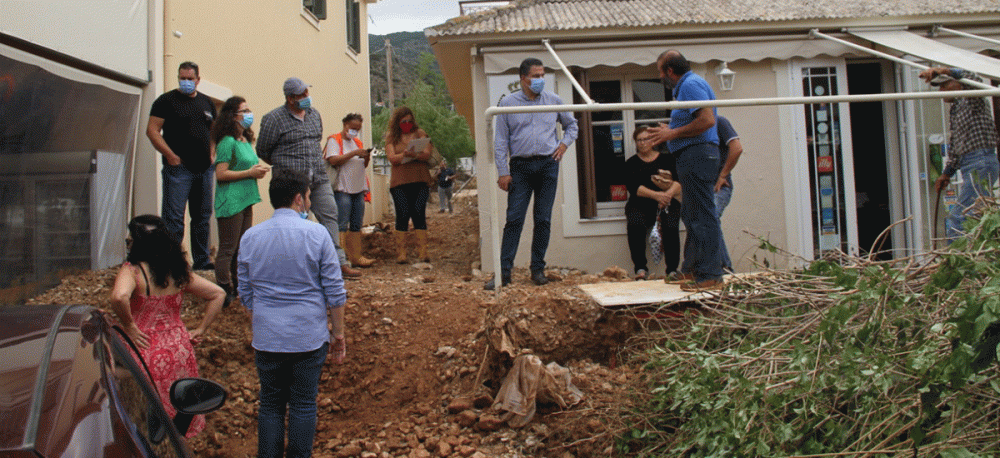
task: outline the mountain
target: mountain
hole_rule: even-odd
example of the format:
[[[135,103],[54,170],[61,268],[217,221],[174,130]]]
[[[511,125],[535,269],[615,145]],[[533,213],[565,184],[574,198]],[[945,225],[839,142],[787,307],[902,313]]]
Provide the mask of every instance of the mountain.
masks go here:
[[[386,66],[385,39],[388,38],[392,46],[393,74],[395,97],[398,100],[405,97],[409,92],[415,79],[420,57],[424,53],[433,53],[422,30],[416,32],[397,32],[386,35],[375,35],[369,34],[371,100],[373,105],[377,103],[386,101],[388,97],[388,87],[386,83]],[[433,71],[440,73],[440,69],[435,59]]]

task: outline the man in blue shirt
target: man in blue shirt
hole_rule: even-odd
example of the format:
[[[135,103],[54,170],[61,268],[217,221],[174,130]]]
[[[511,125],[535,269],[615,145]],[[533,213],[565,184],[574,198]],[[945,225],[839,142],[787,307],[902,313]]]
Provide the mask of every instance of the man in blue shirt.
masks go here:
[[[725,117],[719,116],[716,123],[717,133],[720,141],[719,146],[720,154],[719,163],[721,168],[714,187],[714,200],[717,216],[720,220],[724,211],[731,199],[733,191],[732,171],[738,162],[743,150],[739,137],[729,120]],[[720,232],[720,254],[723,270],[733,271],[732,262],[727,249],[724,237],[724,233]]]
[[[260,405],[258,419],[258,457],[282,457],[285,444],[285,412],[288,411],[288,442],[284,457],[310,457],[315,436],[318,383],[328,348],[336,363],[342,363],[346,353],[344,337],[344,308],[346,293],[336,250],[329,232],[324,226],[307,220],[310,203],[310,184],[306,175],[286,169],[272,178],[268,192],[275,211],[272,218],[247,230],[241,240],[238,262],[239,298],[252,315],[253,346],[260,382]],[[330,314],[331,330],[327,328],[328,309]]]
[[[686,229],[686,236],[681,274],[681,290],[696,291],[721,288],[723,282],[720,252],[721,232],[714,201],[714,186],[719,173],[719,140],[716,129],[716,116],[714,108],[672,109],[669,126],[662,124],[649,130],[656,143],[666,142],[669,149],[675,157],[683,194],[681,217]],[[691,71],[689,62],[677,51],[671,50],[661,55],[657,62],[664,85],[672,90],[673,98],[678,101],[715,100],[714,92],[705,80]]]
[[[534,193],[533,221],[534,226],[531,250],[531,281],[538,286],[549,282],[544,273],[545,263],[544,257],[549,243],[552,210],[556,194],[560,159],[577,136],[578,128],[576,118],[570,112],[548,112],[497,115],[494,151],[500,189],[508,193],[508,202],[501,251],[501,281],[504,286],[510,283],[511,273],[529,203]],[[563,101],[555,93],[543,91],[545,70],[542,62],[535,58],[527,58],[521,64],[519,70],[521,90],[503,98],[497,106],[562,105]],[[563,126],[563,137],[561,141],[557,138],[557,123]],[[494,279],[484,285],[485,290],[495,289]]]

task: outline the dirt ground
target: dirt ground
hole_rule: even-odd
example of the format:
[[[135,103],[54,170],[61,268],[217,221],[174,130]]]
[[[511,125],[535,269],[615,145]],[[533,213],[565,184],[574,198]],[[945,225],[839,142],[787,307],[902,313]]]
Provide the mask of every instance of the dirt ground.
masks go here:
[[[571,457],[610,456],[615,427],[612,413],[628,400],[627,388],[638,379],[638,369],[622,363],[621,346],[636,330],[637,322],[602,310],[585,296],[575,285],[600,281],[628,281],[624,270],[613,268],[597,275],[551,266],[546,274],[554,281],[540,287],[529,283],[526,261],[519,259],[513,282],[498,298],[482,288],[485,279],[479,272],[478,210],[474,195],[456,196],[454,214],[438,213],[436,200],[428,204],[430,263],[418,263],[411,248],[409,265],[395,264],[391,234],[378,229],[365,236],[365,255],[378,261],[360,279],[347,281],[348,299],[346,312],[347,360],[339,366],[327,361],[320,384],[318,425],[313,456],[381,458],[398,457]],[[249,317],[237,302],[222,312],[197,349],[202,376],[223,383],[230,395],[224,408],[207,416],[208,428],[190,442],[199,457],[246,457],[255,456],[258,380],[254,364]],[[534,353],[543,363],[556,362],[570,369],[573,384],[585,394],[582,402],[568,409],[542,404],[536,416],[525,426],[516,430],[500,422],[489,406],[511,364],[510,356],[498,351],[505,333],[510,353]],[[59,287],[31,300],[35,303],[88,303],[107,308],[110,290],[117,268],[67,277]],[[191,328],[199,321],[205,304],[186,298],[183,317]],[[212,272],[199,272],[212,280]]]

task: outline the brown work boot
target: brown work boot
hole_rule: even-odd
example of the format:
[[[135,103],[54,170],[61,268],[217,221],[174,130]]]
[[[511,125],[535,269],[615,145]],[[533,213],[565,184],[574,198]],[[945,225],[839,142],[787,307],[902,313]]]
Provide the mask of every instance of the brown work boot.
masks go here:
[[[667,275],[663,282],[670,284],[682,284],[691,281],[695,280],[694,275],[690,273],[672,273]]]
[[[363,275],[361,271],[345,265],[341,265],[342,276],[346,279],[354,279],[359,278]]]
[[[405,231],[397,231],[399,230],[393,232],[393,237],[396,243],[397,251],[397,255],[396,262],[400,264],[407,264],[406,238],[407,232]]]
[[[428,240],[428,234],[426,229],[421,230],[417,228],[414,232],[416,237],[418,252],[418,257],[421,261],[426,262],[430,262],[427,248]]]
[[[350,231],[346,233],[346,246],[345,248],[349,250],[347,253],[352,265],[363,268],[370,267],[375,261],[362,255],[362,236],[361,232]]]

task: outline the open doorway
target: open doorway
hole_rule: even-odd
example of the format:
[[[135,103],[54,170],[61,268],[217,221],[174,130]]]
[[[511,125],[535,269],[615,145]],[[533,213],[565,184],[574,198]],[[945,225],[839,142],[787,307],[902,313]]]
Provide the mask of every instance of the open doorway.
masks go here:
[[[850,112],[853,152],[855,193],[857,210],[857,223],[858,245],[861,253],[866,254],[872,251],[878,252],[877,259],[892,259],[893,245],[891,234],[874,246],[878,237],[891,223],[891,205],[890,201],[887,152],[885,132],[885,115],[882,102],[850,103]],[[882,92],[881,64],[876,62],[847,63],[848,94],[877,94]]]

